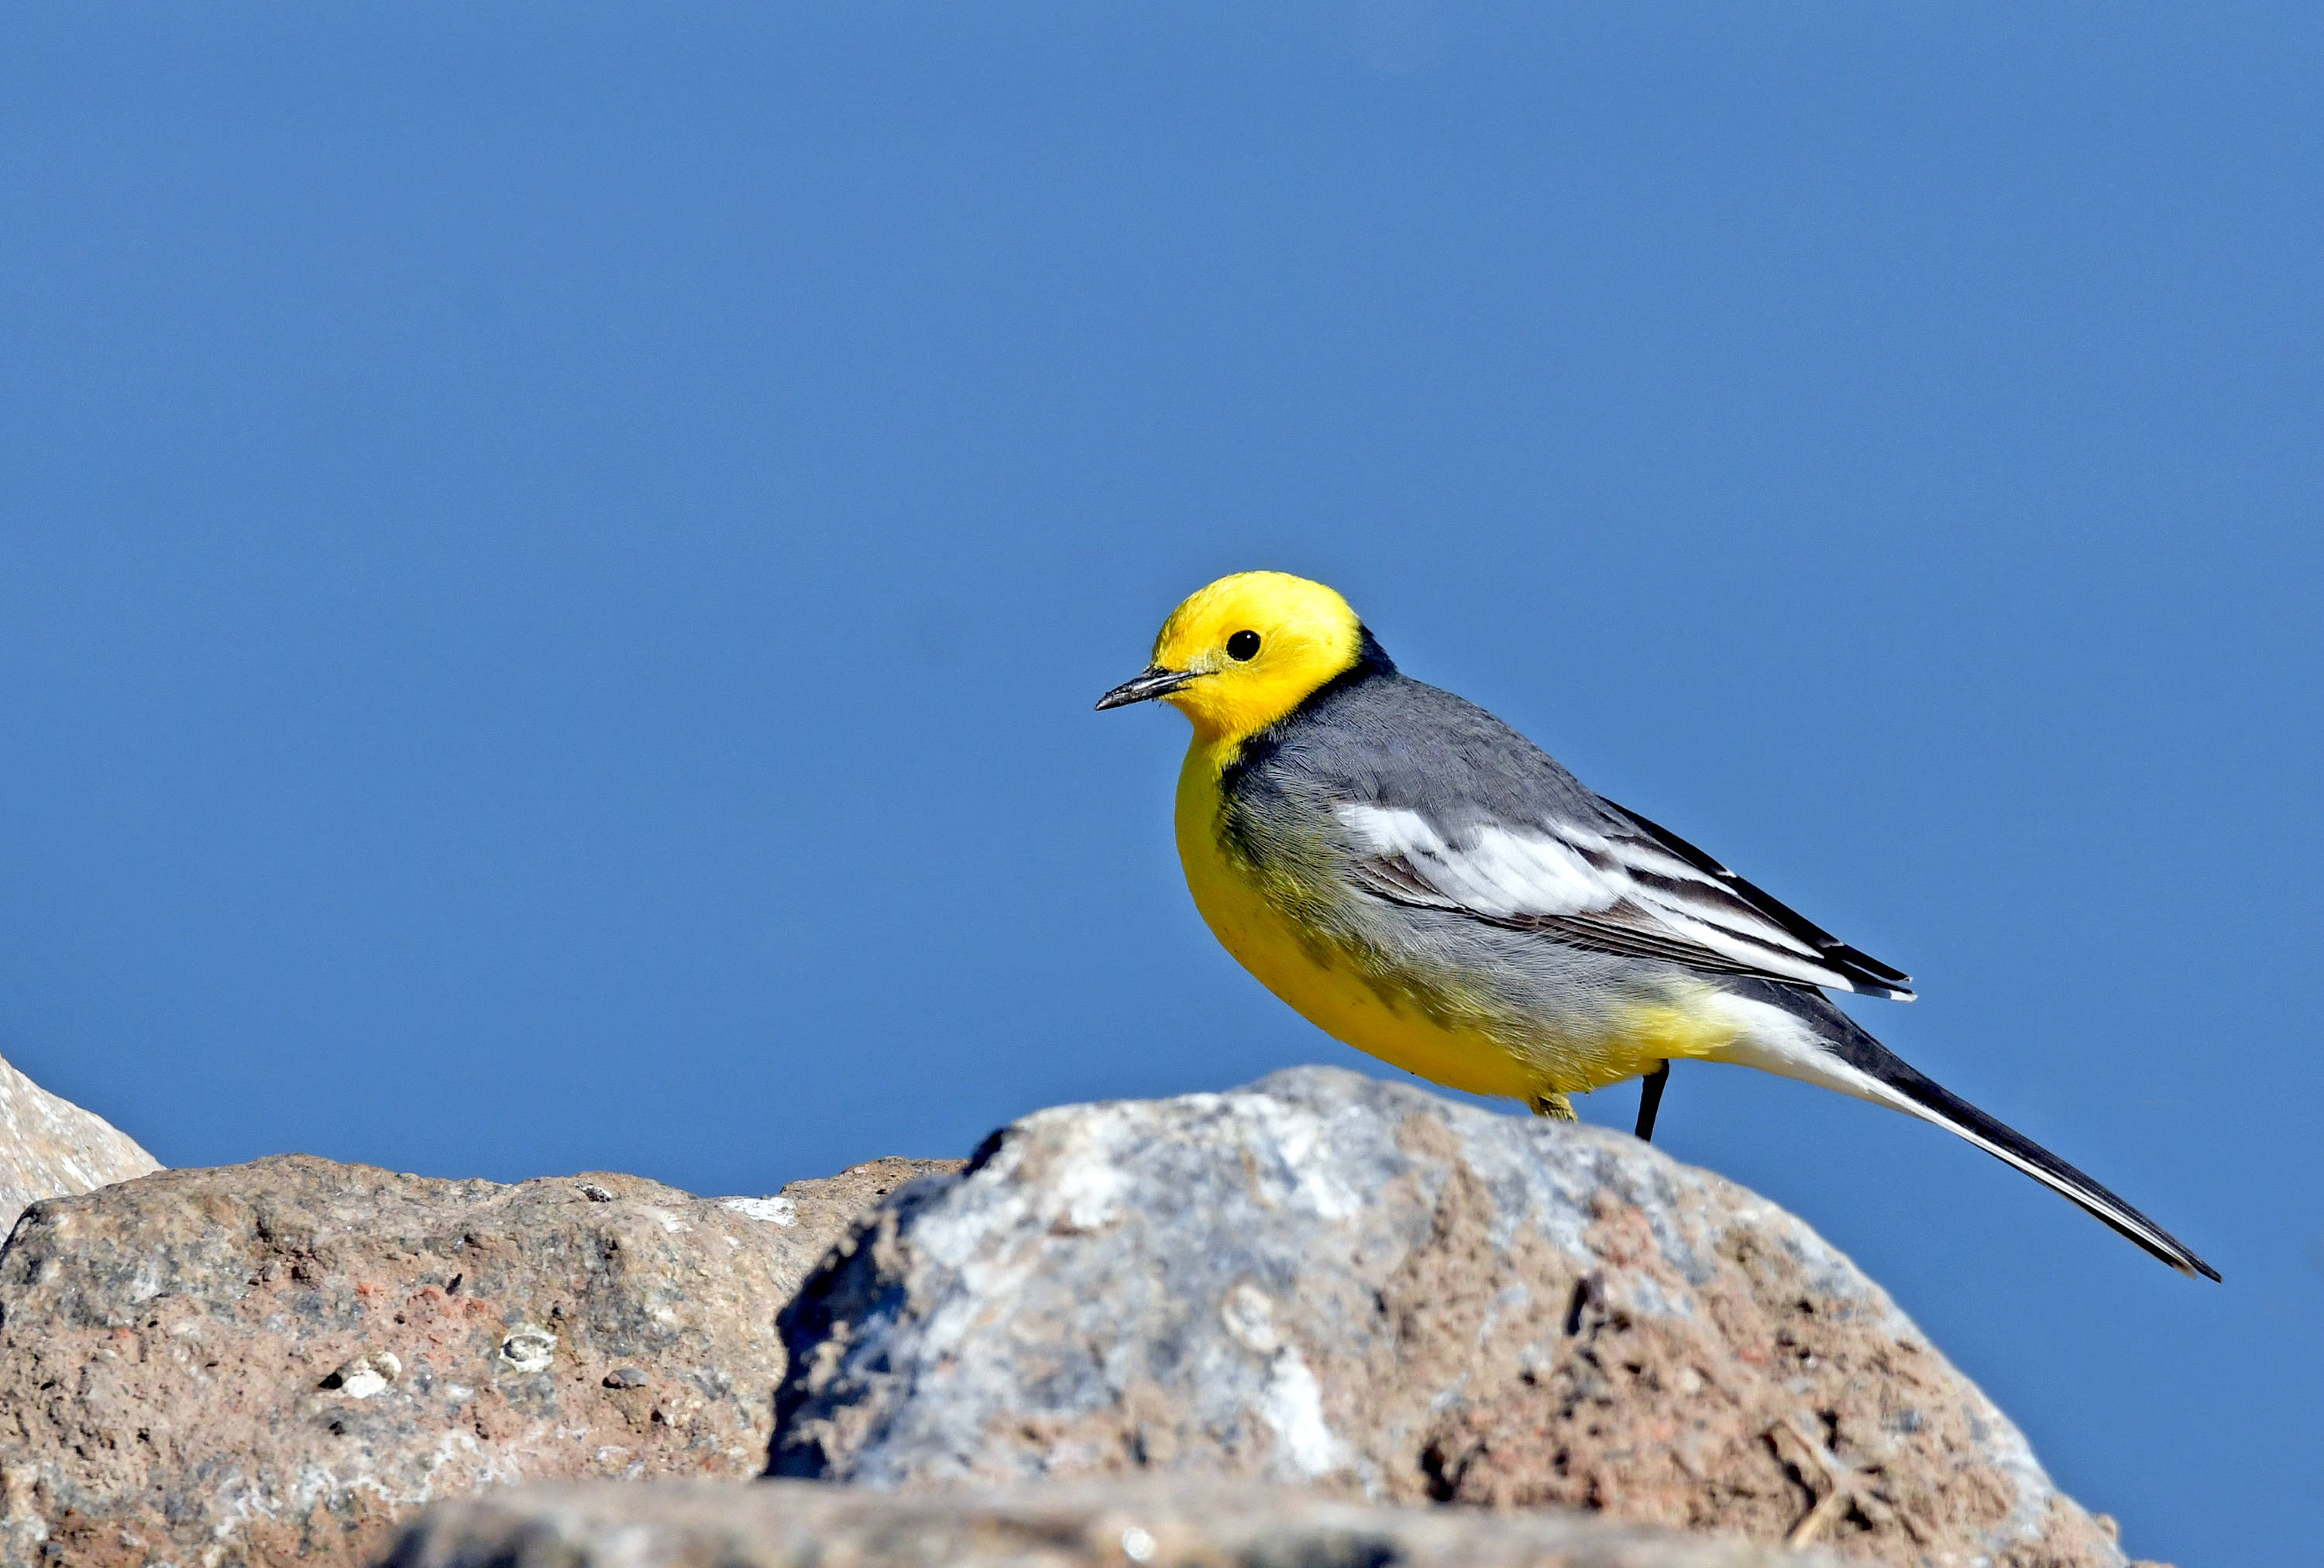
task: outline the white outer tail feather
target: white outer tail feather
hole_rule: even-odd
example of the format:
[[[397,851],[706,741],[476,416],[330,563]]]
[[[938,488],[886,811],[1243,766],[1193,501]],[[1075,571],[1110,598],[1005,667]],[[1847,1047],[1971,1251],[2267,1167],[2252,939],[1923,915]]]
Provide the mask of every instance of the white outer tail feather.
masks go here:
[[[2076,1182],[2071,1175],[2045,1167],[1847,1061],[1803,1019],[1782,1009],[1747,998],[1722,992],[1713,1005],[1738,1024],[1737,1041],[1710,1059],[1735,1063],[1824,1087],[1906,1113],[1954,1134],[2048,1186],[2144,1246],[2158,1259],[2189,1277],[2217,1277],[2173,1236],[2093,1183]]]

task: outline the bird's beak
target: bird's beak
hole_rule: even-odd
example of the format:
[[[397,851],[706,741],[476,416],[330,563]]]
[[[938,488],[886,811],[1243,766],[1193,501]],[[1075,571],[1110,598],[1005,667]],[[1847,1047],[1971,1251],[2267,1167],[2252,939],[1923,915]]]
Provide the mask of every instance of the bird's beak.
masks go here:
[[[1095,704],[1095,711],[1101,711],[1157,698],[1181,688],[1197,677],[1200,671],[1169,669],[1157,666],[1150,666],[1131,679],[1105,693]]]

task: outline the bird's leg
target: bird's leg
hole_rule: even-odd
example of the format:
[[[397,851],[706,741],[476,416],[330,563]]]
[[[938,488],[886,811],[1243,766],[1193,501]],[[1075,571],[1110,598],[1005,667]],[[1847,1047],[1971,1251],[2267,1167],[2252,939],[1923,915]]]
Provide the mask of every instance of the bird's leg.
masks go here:
[[[1665,1060],[1642,1080],[1642,1091],[1635,1134],[1642,1141],[1651,1141],[1659,1107],[1669,1075],[1669,1063]]]
[[[1559,1121],[1576,1121],[1577,1117],[1565,1093],[1545,1091],[1533,1099],[1528,1105],[1536,1115]]]

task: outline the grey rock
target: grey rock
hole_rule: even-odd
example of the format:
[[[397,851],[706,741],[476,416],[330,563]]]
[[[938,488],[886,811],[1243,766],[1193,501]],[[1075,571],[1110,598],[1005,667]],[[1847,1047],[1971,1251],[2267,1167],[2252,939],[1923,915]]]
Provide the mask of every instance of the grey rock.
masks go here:
[[[774,1316],[835,1237],[898,1185],[959,1163],[884,1160],[762,1198],[701,1199],[638,1177],[602,1173],[514,1184],[436,1180],[289,1155],[239,1167],[158,1174],[28,1209],[0,1258],[0,1552],[7,1564],[355,1564],[383,1547],[396,1524],[430,1500],[531,1477],[748,1476],[761,1465],[785,1356]]]
[[[1782,1541],[1805,1536],[1876,1563],[2119,1568],[2125,1559],[2104,1526],[2053,1488],[2017,1429],[1865,1277],[1804,1224],[1750,1193],[1617,1132],[1460,1107],[1414,1088],[1319,1067],[1281,1073],[1237,1093],[1044,1110],[994,1135],[964,1175],[904,1187],[811,1281],[784,1320],[792,1354],[770,1459],[773,1473],[901,1489],[1164,1470],[1313,1485],[1379,1500],[1583,1507],[1634,1521]]]
[[[80,1194],[161,1169],[158,1162],[136,1142],[101,1118],[42,1089],[14,1066],[0,1060],[0,1220],[12,1228],[26,1206],[45,1198]]]
[[[1563,1512],[1499,1516],[1481,1510],[1388,1507],[1209,1478],[1146,1478],[1130,1480],[1065,1482],[986,1493],[894,1497],[856,1489],[776,1480],[743,1487],[677,1483],[531,1485],[433,1508],[403,1535],[382,1568],[1839,1568],[1838,1560],[1735,1541],[1687,1536]]]

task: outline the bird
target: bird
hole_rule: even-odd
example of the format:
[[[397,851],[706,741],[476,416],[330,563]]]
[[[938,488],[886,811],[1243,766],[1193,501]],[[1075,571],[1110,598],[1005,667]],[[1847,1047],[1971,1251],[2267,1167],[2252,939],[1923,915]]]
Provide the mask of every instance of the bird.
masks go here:
[[[1225,576],[1185,598],[1163,623],[1146,669],[1098,698],[1100,712],[1158,699],[1180,710],[1193,729],[1176,787],[1174,831],[1194,905],[1219,942],[1273,993],[1335,1038],[1430,1081],[1572,1121],[1571,1095],[1643,1078],[1637,1136],[1650,1140],[1672,1062],[1738,1063],[1869,1101],[1934,1123],[2051,1187],[2174,1269],[2218,1280],[2218,1272],[2162,1227],[2095,1180],[1911,1067],[1833,1003],[1830,992],[1911,1001],[1911,977],[1832,936],[1670,830],[1595,793],[1523,735],[1478,706],[1405,675],[1339,592],[1281,571]]]

